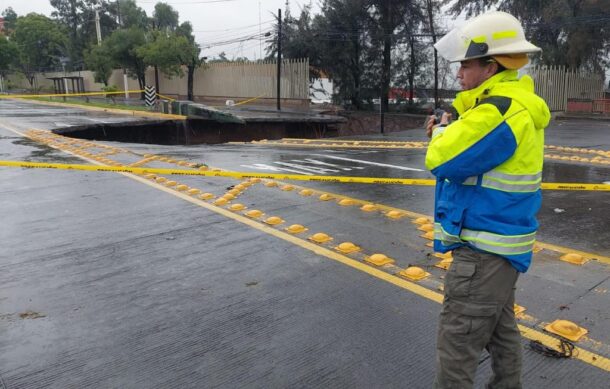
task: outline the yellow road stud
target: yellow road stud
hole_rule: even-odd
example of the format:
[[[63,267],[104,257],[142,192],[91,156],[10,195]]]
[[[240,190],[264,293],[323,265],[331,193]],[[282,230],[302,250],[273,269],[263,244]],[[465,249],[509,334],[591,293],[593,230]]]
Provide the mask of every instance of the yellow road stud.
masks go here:
[[[420,235],[420,237],[431,240],[434,240],[434,231],[429,231],[422,235]]]
[[[333,197],[331,195],[327,194],[323,194],[318,198],[323,201],[328,201],[333,199]]]
[[[449,251],[445,253],[434,253],[433,255],[438,258],[443,259],[453,259],[452,255],[452,251]]]
[[[290,185],[285,185],[281,187],[281,190],[284,191],[292,191],[294,190],[294,186]]]
[[[307,238],[310,240],[316,243],[325,243],[332,240],[333,238],[328,235],[324,233],[317,233]]]
[[[227,204],[228,202],[228,200],[224,198],[221,197],[221,198],[216,199],[213,204],[218,206],[222,206]]]
[[[426,232],[433,231],[434,229],[434,225],[430,223],[425,224],[419,225],[421,226],[417,228],[418,230]]]
[[[243,183],[241,184],[235,185],[234,189],[233,190],[243,191],[244,190],[247,188],[247,185],[244,185]]]
[[[196,188],[192,188],[187,191],[187,194],[192,195],[196,195],[202,192],[198,189]]]
[[[296,234],[304,232],[306,232],[308,229],[303,226],[299,224],[294,224],[284,229],[288,232],[292,234]]]
[[[394,210],[387,212],[386,215],[388,218],[395,219],[399,219],[403,217],[404,215],[403,213],[395,210]]]
[[[336,250],[342,253],[347,254],[360,251],[362,249],[359,247],[351,242],[344,242],[335,247],[335,251]]]
[[[273,225],[278,225],[283,223],[285,221],[281,219],[282,218],[275,216],[273,216],[268,218],[264,221],[266,224]]]
[[[189,189],[189,187],[187,185],[181,184],[175,187],[176,190],[181,191],[185,191]]]
[[[227,193],[224,195],[220,197],[227,199],[226,200],[230,201],[235,199],[235,196],[234,195],[230,193]]]
[[[277,182],[273,181],[269,181],[264,184],[267,187],[276,187],[278,186]]]
[[[589,261],[589,259],[588,258],[584,258],[582,255],[574,253],[568,253],[560,257],[560,260],[573,264],[578,265],[583,265]]]
[[[259,210],[251,210],[247,212],[246,211],[245,215],[251,218],[258,218],[264,215],[264,213]]]
[[[424,271],[421,267],[412,266],[399,272],[399,275],[413,281],[418,281],[426,278],[431,274],[429,273]]]
[[[365,212],[373,212],[378,210],[377,206],[376,206],[373,204],[365,204],[359,209]]]
[[[567,320],[563,320],[559,319],[545,326],[544,329],[547,331],[555,334],[572,341],[577,341],[583,336],[589,332],[585,329],[572,322]]]
[[[448,259],[443,259],[439,262],[434,265],[435,267],[440,268],[444,270],[448,270],[451,265],[453,261],[453,258],[446,258]]]
[[[254,184],[262,182],[261,181],[261,179],[259,178],[250,178],[249,181],[250,182]]]
[[[313,193],[313,191],[308,189],[304,189],[300,191],[299,194],[303,196],[311,196]]]
[[[395,260],[388,257],[385,254],[377,253],[370,256],[365,257],[365,261],[374,265],[378,266],[382,266],[387,264],[391,264],[395,262]]]
[[[210,169],[206,166],[200,166],[198,169],[202,171],[206,171]]]
[[[169,187],[173,187],[177,185],[178,185],[176,181],[167,181],[166,180],[165,185]]]
[[[226,193],[233,195],[234,196],[240,195],[239,194],[242,192],[238,189],[235,188],[230,190]]]
[[[517,304],[514,304],[513,308],[514,312],[515,315],[519,315],[527,310],[526,309],[526,308]]]
[[[354,200],[348,199],[341,199],[338,203],[339,205],[344,206],[351,206],[355,205],[355,204]]]
[[[202,193],[199,197],[200,199],[205,200],[209,200],[214,198],[215,196],[213,194],[206,192],[207,193]]]
[[[237,203],[230,205],[230,210],[235,211],[241,211],[247,208],[242,204],[238,203]]]
[[[414,220],[413,223],[421,225],[427,224],[431,223],[429,219],[425,217],[419,217]]]

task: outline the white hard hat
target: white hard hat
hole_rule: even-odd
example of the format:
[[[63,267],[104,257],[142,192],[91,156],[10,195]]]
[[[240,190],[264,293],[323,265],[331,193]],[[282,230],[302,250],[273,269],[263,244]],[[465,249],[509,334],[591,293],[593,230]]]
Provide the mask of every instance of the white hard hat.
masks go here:
[[[526,40],[523,29],[519,21],[513,16],[507,13],[499,11],[493,11],[478,16],[468,21],[464,26],[455,28],[437,42],[434,46],[441,56],[451,62],[457,62],[469,59],[491,56],[525,58],[525,64],[528,58],[524,54],[542,51],[541,49]]]

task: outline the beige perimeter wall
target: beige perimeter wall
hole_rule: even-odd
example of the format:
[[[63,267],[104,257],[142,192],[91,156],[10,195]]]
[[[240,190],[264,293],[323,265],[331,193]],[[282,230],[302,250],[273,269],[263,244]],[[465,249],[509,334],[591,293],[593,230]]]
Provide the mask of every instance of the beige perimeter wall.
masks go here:
[[[272,98],[276,97],[277,62],[253,63],[247,61],[237,63],[213,63],[197,69],[194,75],[194,95],[200,97],[216,97],[239,98],[261,97]],[[309,99],[309,64],[308,59],[282,60],[281,85],[281,97],[287,99]],[[37,73],[36,78],[37,86],[44,91],[53,91],[53,82],[49,77],[78,76],[83,77],[86,92],[96,92],[102,90],[103,84],[94,82],[94,73],[90,71],[67,72]],[[169,78],[160,73],[159,82],[159,93],[173,97],[179,97],[184,98],[187,94],[187,77],[185,68],[183,77]],[[115,85],[119,90],[123,90],[123,71],[117,68],[109,79],[109,85]],[[19,75],[11,75],[8,80],[16,88],[30,89],[30,85],[24,77]],[[149,67],[146,74],[146,84],[155,85],[154,69]],[[138,80],[128,77],[128,90],[139,90]],[[67,87],[72,88],[69,81]]]

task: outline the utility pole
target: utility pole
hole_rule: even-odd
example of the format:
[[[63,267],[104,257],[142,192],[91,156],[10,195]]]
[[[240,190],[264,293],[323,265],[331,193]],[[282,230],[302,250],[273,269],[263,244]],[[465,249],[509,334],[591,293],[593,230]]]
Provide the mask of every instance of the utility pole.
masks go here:
[[[101,35],[100,18],[99,14],[99,10],[96,9],[95,12],[95,21],[97,37],[98,46],[101,45],[102,40]]]
[[[258,4],[259,16],[259,60],[262,60],[263,56],[262,55],[262,35],[261,16],[261,4],[260,0],[259,0]]]
[[[280,98],[281,88],[281,67],[282,57],[281,52],[282,48],[281,44],[282,38],[282,28],[281,9],[278,9],[278,42],[277,65],[277,111],[281,110]]]
[[[123,67],[123,75],[124,91],[125,99],[127,100],[129,99],[128,86],[128,79],[126,69],[127,68]],[[120,30],[122,26],[121,12],[120,9],[120,4],[119,0],[116,0],[117,8],[118,22],[118,26]]]
[[[438,53],[434,48],[434,62],[435,66],[434,79],[434,94],[435,108],[439,108],[438,83]],[[433,7],[432,0],[427,0],[427,8],[430,27],[432,36],[433,44],[436,44],[436,37],[434,25],[433,14]]]

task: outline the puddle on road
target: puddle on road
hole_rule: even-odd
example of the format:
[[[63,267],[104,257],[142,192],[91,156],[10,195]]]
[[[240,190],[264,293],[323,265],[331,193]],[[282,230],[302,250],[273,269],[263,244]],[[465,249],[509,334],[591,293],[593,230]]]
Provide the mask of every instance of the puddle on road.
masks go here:
[[[68,155],[61,151],[52,148],[28,138],[19,138],[11,142],[16,145],[31,147],[37,149],[30,152],[28,156],[23,157],[23,160],[30,162],[30,161],[41,162],[77,163],[83,161],[79,158]]]

